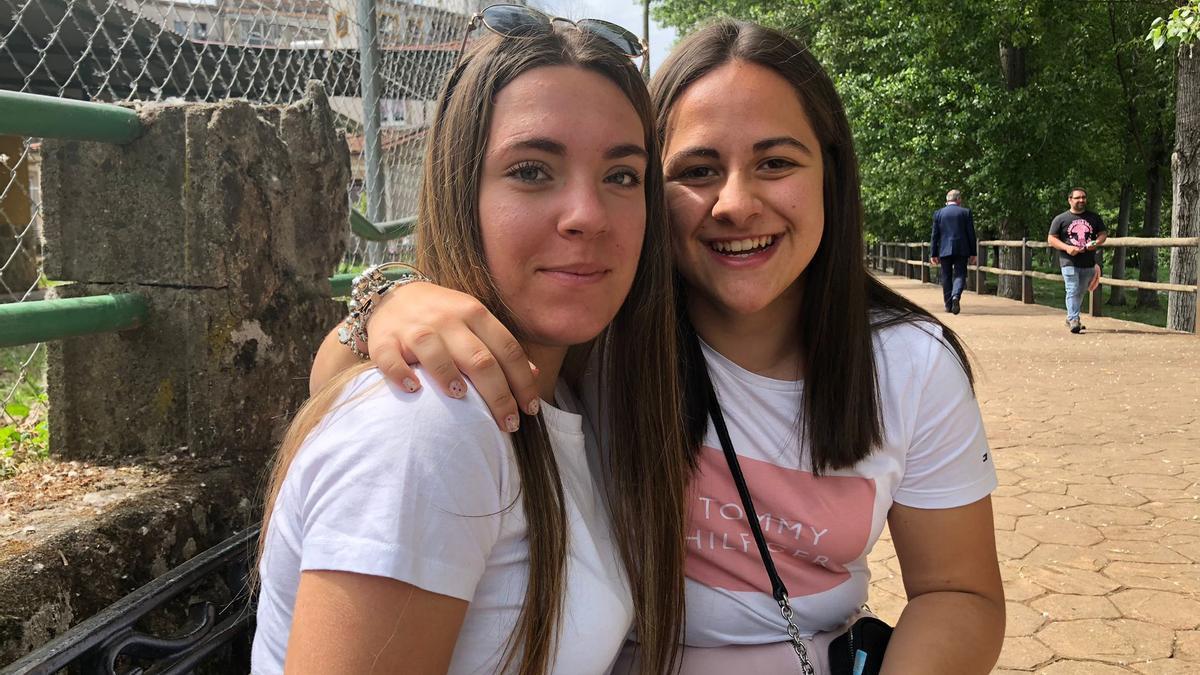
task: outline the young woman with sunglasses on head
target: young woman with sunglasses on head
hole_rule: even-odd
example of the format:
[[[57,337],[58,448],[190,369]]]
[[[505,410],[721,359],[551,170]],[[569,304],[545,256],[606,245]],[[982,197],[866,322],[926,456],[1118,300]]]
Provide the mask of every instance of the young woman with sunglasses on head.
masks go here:
[[[475,389],[411,391],[364,364],[340,374],[309,401],[292,422],[272,476],[259,568],[261,587],[253,655],[253,672],[600,673],[609,670],[635,619],[646,674],[670,671],[682,623],[683,496],[687,472],[675,349],[675,317],[659,154],[648,92],[624,45],[586,25],[560,29],[537,15],[524,15],[509,34],[485,34],[450,75],[429,135],[417,230],[422,268],[448,287],[473,295],[508,328],[539,369],[537,407],[514,434],[499,431]],[[607,424],[622,450],[598,459],[572,393],[557,377],[569,346],[594,341],[597,361],[625,397],[606,400]]]
[[[784,35],[753,24],[723,20],[682,40],[656,74],[651,87],[658,113],[676,269],[683,281],[679,302],[691,326],[680,334],[691,457],[699,464],[688,499],[687,613],[683,673],[798,672],[799,651],[815,672],[827,672],[825,641],[859,616],[869,585],[868,554],[888,523],[909,600],[881,659],[885,673],[987,673],[995,662],[1003,639],[1004,602],[996,555],[989,493],[997,486],[965,353],[957,337],[928,313],[871,278],[862,260],[863,225],[857,168],[848,121],[831,80],[809,53]],[[369,350],[381,369],[397,381],[412,377],[406,360],[422,363],[439,386],[451,386],[465,371],[503,421],[530,397],[531,374],[512,337],[469,296],[427,284],[413,284],[379,306],[369,323]],[[753,501],[768,555],[760,555],[734,475],[735,462]],[[347,351],[328,339],[314,370],[315,380],[346,365]],[[770,557],[787,592],[791,627],[783,619],[763,559]],[[728,424],[727,440],[713,426],[717,412]],[[583,378],[604,385],[605,372]],[[802,636],[793,646],[788,628]]]

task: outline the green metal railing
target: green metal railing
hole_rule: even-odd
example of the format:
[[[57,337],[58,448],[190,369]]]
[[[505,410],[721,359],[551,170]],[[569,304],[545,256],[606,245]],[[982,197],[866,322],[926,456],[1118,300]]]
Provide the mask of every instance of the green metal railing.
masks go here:
[[[148,312],[146,300],[142,295],[129,293],[65,299],[58,299],[4,304],[0,305],[0,348],[100,333],[116,332],[136,328],[145,322]]]
[[[416,221],[415,217],[394,221],[390,221],[374,224],[365,216],[355,209],[351,209],[350,216],[350,223],[353,233],[363,239],[376,242],[393,240],[411,234]]]
[[[140,327],[148,317],[147,300],[137,292],[105,295],[0,304],[0,348],[44,342],[88,335],[124,331]],[[348,297],[355,274],[340,274],[329,278],[331,289],[330,297]],[[404,272],[397,270],[384,273],[391,278],[398,278]]]
[[[140,136],[143,130],[138,115],[134,110],[114,105],[7,91],[0,91],[0,134],[9,135],[99,142],[122,145],[131,142]]]
[[[146,298],[136,292],[107,295],[0,304],[0,348],[138,328],[147,320],[148,310]],[[125,144],[137,139],[143,130],[137,113],[130,109],[112,105],[6,91],[0,91],[0,135],[10,135]],[[355,209],[351,209],[350,226],[356,236],[375,242],[386,241],[406,236],[412,232],[416,218],[374,224]],[[349,295],[354,274],[341,274],[330,277],[331,297],[344,297]]]

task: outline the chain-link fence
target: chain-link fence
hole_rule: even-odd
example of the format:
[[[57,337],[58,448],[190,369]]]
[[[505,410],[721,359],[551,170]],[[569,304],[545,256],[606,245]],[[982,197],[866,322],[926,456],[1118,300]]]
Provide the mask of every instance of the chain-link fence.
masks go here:
[[[113,102],[181,100],[212,101],[235,97],[263,103],[285,103],[303,96],[307,80],[322,80],[347,139],[352,167],[347,199],[373,222],[394,221],[414,216],[424,136],[444,74],[452,65],[469,16],[489,3],[477,0],[0,0],[0,89],[76,99]],[[40,275],[39,139],[0,135],[0,303],[39,300],[49,282]],[[33,438],[45,403],[40,381],[44,350],[40,346],[0,349],[0,460],[14,438]],[[410,255],[407,241],[367,242],[351,235],[347,227],[348,250],[342,270]]]

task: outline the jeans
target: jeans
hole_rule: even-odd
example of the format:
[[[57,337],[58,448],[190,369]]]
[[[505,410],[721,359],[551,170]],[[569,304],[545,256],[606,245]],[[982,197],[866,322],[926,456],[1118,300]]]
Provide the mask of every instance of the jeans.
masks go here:
[[[948,311],[951,306],[952,300],[960,298],[965,287],[967,271],[968,256],[940,256],[941,274],[941,281],[943,289],[944,304]]]
[[[1065,302],[1068,320],[1079,319],[1083,297],[1095,273],[1093,266],[1085,268],[1070,266],[1064,266],[1061,270],[1065,283],[1066,293]]]

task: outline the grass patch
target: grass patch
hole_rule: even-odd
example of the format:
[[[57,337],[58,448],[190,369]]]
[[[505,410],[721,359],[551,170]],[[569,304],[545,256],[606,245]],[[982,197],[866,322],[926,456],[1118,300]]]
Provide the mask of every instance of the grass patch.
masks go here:
[[[352,264],[344,260],[339,262],[335,270],[335,274],[357,274],[363,270],[367,269],[368,265],[362,264]]]
[[[27,463],[44,460],[49,457],[49,436],[47,422],[48,403],[45,378],[46,348],[26,345],[0,349],[0,401],[9,398],[0,411],[0,478],[7,477]]]
[[[1102,308],[1102,316],[1122,319],[1165,328],[1167,321],[1167,294],[1163,291],[1158,293],[1159,304],[1157,308],[1149,307],[1139,308],[1135,306],[1139,289],[1123,288],[1126,305],[1116,306],[1107,303],[1116,287],[1102,286],[1102,293],[1105,303]],[[1034,279],[1034,295],[1036,304],[1062,309],[1065,317],[1065,284],[1060,281]],[[1033,268],[1039,271],[1056,275],[1061,273],[1057,262],[1048,263],[1037,260]],[[1104,278],[1112,278],[1112,273],[1110,256],[1106,256],[1103,271]],[[1131,268],[1127,267],[1124,278],[1137,281],[1139,272],[1136,267]],[[1165,265],[1160,265],[1158,280],[1163,281],[1169,279],[1169,270]],[[1086,294],[1083,304],[1083,313],[1090,314],[1090,294]]]

